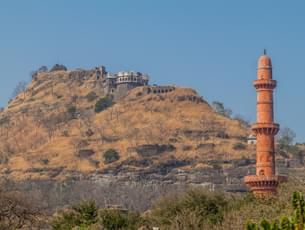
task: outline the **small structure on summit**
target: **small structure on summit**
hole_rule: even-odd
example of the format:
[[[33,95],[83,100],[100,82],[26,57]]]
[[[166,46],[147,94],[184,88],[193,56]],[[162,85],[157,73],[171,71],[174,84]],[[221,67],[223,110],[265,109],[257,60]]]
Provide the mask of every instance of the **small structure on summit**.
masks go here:
[[[106,72],[105,67],[96,67],[96,79],[93,81],[96,82],[96,81],[100,82],[105,94],[112,95],[115,99],[119,99],[124,97],[131,90],[137,87],[145,86],[143,89],[143,94],[151,94],[149,93],[158,94],[168,93],[175,90],[175,86],[166,86],[152,85],[154,86],[149,85],[149,76],[140,72],[130,71],[121,71],[117,73],[112,73]]]
[[[107,72],[105,66],[99,66],[89,70],[85,70],[80,68],[73,70],[69,70],[63,65],[55,64],[49,72],[47,69],[47,67],[43,66],[33,75],[33,79],[36,80],[42,78],[50,77],[52,72],[52,79],[63,79],[64,75],[68,80],[81,82],[87,87],[93,90],[101,92],[105,95],[112,96],[114,100],[118,100],[122,98],[128,94],[128,92],[137,87],[143,87],[143,95],[150,94],[150,93],[157,94],[169,93],[175,90],[174,86],[149,85],[149,76],[143,73],[134,71],[121,71],[117,73],[113,73]]]
[[[256,175],[251,175],[244,178],[245,182],[256,196],[260,197],[264,197],[276,194],[276,189],[279,183],[288,179],[284,176],[277,175],[275,169],[275,155],[274,136],[279,132],[279,124],[274,123],[273,100],[273,91],[276,87],[276,81],[272,79],[272,65],[271,58],[267,55],[265,50],[264,54],[259,58],[257,75],[258,79],[253,82],[257,92],[257,123],[252,125],[252,130],[256,135],[257,140],[256,141],[257,146],[256,151]]]
[[[116,74],[108,73],[106,75],[104,82],[106,89],[107,93],[112,94],[114,94],[116,98],[120,98],[127,94],[128,91],[136,87],[141,86],[147,86],[149,81],[149,76],[140,72],[130,71],[121,71]]]
[[[257,143],[256,142],[257,140],[255,135],[252,134],[247,137],[247,142],[249,145],[253,145]]]

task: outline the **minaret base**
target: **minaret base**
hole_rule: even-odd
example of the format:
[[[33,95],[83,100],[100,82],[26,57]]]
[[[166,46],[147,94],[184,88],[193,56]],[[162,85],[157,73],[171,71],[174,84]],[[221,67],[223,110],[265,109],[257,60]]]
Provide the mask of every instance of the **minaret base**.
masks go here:
[[[247,176],[244,178],[245,184],[249,186],[251,191],[257,197],[262,198],[267,197],[274,196],[278,193],[277,192],[276,190],[279,184],[279,183],[287,181],[287,177],[285,176],[279,175],[269,176],[259,175],[261,176],[255,175],[249,175],[251,176]]]

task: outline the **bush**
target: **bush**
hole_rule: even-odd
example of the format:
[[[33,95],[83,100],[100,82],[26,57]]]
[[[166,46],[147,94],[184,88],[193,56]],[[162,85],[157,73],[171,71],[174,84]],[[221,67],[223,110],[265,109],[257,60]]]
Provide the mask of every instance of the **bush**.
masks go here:
[[[48,71],[48,67],[46,66],[41,66],[38,70],[38,72],[47,72]]]
[[[128,212],[117,210],[102,210],[100,213],[100,217],[102,226],[106,229],[112,230],[127,229],[137,229],[139,228],[135,227],[141,223],[141,217],[136,213]]]
[[[84,228],[89,227],[94,224],[98,222],[98,209],[94,201],[85,201],[73,206],[72,207],[72,208],[61,212],[57,214],[57,216],[53,219],[52,224],[52,228],[55,230],[72,229],[75,227],[82,227]]]
[[[99,210],[94,201],[84,201],[67,209],[63,210],[56,214],[51,223],[53,230],[67,230],[78,229],[89,230],[98,229],[117,230],[121,229],[132,230],[138,229],[138,226],[142,223],[142,219],[139,214],[127,211],[123,211],[116,209],[109,209]]]
[[[70,106],[67,110],[68,115],[68,119],[76,119],[77,117],[77,110],[75,106]]]
[[[50,72],[59,71],[67,71],[67,70],[66,66],[65,66],[61,64],[56,64],[51,68]]]
[[[233,149],[236,150],[242,150],[246,149],[246,145],[242,143],[238,142],[239,143],[235,143],[233,146]]]
[[[108,149],[106,152],[105,151],[103,156],[104,158],[104,162],[107,164],[112,163],[118,160],[119,160],[120,157],[118,152],[116,150],[112,149]]]
[[[216,113],[217,113],[225,117],[230,118],[232,114],[232,110],[228,108],[225,108],[223,103],[218,101],[214,101],[213,103],[212,101],[212,107]]]
[[[260,224],[257,224],[250,222],[247,223],[247,230],[299,230],[303,230],[305,226],[305,204],[303,194],[299,192],[294,192],[292,198],[292,203],[293,211],[291,216],[284,216],[277,220],[273,221],[268,221],[264,219],[261,220]]]
[[[194,220],[194,225],[197,225],[190,228],[193,229],[203,229],[208,225],[213,225],[222,221],[224,212],[228,206],[228,202],[224,196],[225,195],[208,193],[208,192],[197,189],[198,190],[190,190],[184,194],[180,195],[174,195],[163,198],[156,203],[153,208],[152,213],[152,218],[154,222],[158,225],[164,226],[165,228],[173,225],[173,220],[175,221],[175,225],[192,216]],[[187,228],[180,228],[183,229],[189,229]]]
[[[95,112],[98,113],[104,110],[113,105],[113,99],[110,97],[106,96],[106,97],[99,99],[96,103],[95,108]]]

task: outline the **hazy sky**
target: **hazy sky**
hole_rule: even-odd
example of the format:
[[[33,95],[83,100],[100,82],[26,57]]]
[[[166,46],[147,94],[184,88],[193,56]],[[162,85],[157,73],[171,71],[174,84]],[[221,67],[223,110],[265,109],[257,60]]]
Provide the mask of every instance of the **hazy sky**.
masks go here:
[[[0,5],[0,106],[5,106],[17,81],[30,79],[29,73],[42,65],[51,66],[58,62],[64,64],[69,68],[89,68],[104,64],[108,71],[133,70],[149,73],[153,83],[162,84],[173,84],[195,88],[209,103],[215,100],[222,101],[236,113],[253,122],[255,118],[256,97],[252,82],[256,77],[257,59],[266,47],[274,65],[274,77],[278,82],[275,99],[276,120],[283,126],[290,127],[297,133],[298,141],[305,141],[305,0],[254,0],[124,0],[1,0]]]

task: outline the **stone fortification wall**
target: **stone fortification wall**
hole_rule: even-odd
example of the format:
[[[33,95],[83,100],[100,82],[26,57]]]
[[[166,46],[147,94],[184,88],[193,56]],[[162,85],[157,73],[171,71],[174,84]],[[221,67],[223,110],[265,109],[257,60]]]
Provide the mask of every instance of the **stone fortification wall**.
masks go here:
[[[161,94],[173,92],[176,88],[173,86],[160,86],[156,85],[150,86],[148,84],[149,80],[148,76],[139,72],[130,71],[128,72],[120,72],[116,74],[107,73],[105,67],[101,66],[88,70],[78,69],[69,71],[65,70],[41,73],[36,76],[36,81],[40,81],[42,82],[49,78],[60,81],[77,81],[81,85],[83,84],[87,87],[95,91],[99,90],[106,95],[113,95],[114,99],[117,100],[122,98],[127,95],[128,92],[134,88],[141,86],[144,86],[143,91],[143,95],[150,94]]]
[[[148,86],[144,88],[143,91],[144,94],[159,94],[168,93],[174,91],[176,88],[173,86]]]

